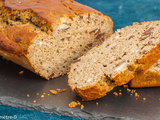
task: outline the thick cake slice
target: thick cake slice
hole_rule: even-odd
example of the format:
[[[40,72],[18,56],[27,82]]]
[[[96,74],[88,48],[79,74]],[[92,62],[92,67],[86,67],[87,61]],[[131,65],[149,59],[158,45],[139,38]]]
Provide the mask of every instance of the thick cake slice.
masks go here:
[[[112,20],[108,17],[97,11],[89,7],[76,2],[72,0],[0,0],[0,17],[1,21],[0,28],[1,33],[0,36],[0,55],[7,59],[12,61],[34,72],[47,79],[53,78],[67,73],[69,70],[70,63],[82,55],[94,46],[103,42],[106,38],[112,34],[113,25]]]
[[[78,95],[87,101],[96,99],[105,96],[107,92],[111,90],[116,86],[120,86],[127,83],[132,79],[133,79],[136,73],[142,73],[149,69],[160,57],[160,21],[153,21],[155,22],[150,22],[136,23],[131,26],[126,27],[118,30],[110,37],[103,42],[103,44],[92,49],[87,53],[83,56],[77,59],[77,61],[73,62],[71,66],[71,69],[69,73],[69,84],[72,90],[76,91]]]
[[[135,88],[150,87],[156,87],[160,86],[160,61],[159,59],[157,63],[156,63],[143,74],[136,74],[134,78],[129,82],[129,86]]]

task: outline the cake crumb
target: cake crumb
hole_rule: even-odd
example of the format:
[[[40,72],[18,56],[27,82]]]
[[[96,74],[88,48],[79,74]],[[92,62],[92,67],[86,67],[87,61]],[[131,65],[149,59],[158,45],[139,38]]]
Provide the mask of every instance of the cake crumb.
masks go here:
[[[99,103],[97,101],[96,103],[97,107]]]
[[[43,93],[44,95],[46,94],[44,93]]]
[[[28,95],[27,93],[27,97],[30,97],[29,93]]]
[[[120,92],[123,90],[119,89]]]
[[[114,95],[117,96],[118,96],[118,93],[117,92],[113,92]]]
[[[78,101],[77,100],[77,105],[81,105],[82,104]]]
[[[19,74],[23,74],[24,72],[25,71],[20,71]]]
[[[44,95],[41,95],[41,98],[44,98]]]
[[[36,100],[32,101],[35,103],[36,103]]]
[[[130,92],[131,90],[127,88],[127,91]]]
[[[36,94],[39,95],[39,93]]]
[[[50,94],[47,95],[50,96]]]
[[[50,90],[50,92],[54,95],[58,94],[56,93],[58,92],[54,90]]]
[[[137,97],[136,100],[138,100]]]
[[[119,91],[119,95],[122,95],[121,91],[120,93]]]
[[[123,85],[124,88],[128,88],[128,85]]]
[[[84,109],[84,105],[81,105],[81,109]]]
[[[64,92],[68,89],[61,89],[57,91],[60,93]]]
[[[135,96],[138,97],[138,93],[135,93]]]
[[[70,109],[71,108],[73,108],[77,106],[78,105],[77,102],[73,101],[69,104]]]
[[[143,100],[146,100],[146,98],[143,98]]]

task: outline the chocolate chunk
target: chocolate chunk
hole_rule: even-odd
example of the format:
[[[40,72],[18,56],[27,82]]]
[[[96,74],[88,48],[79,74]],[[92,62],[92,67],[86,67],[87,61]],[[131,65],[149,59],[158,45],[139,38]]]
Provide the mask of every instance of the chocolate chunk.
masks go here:
[[[61,38],[61,41],[64,41],[64,38]]]
[[[93,30],[88,33],[91,34],[95,32],[95,31],[99,29],[97,28]]]
[[[90,46],[88,47],[92,47],[93,43],[90,43],[86,45]]]
[[[103,67],[107,67],[107,65],[103,65]]]
[[[49,76],[48,77],[49,79],[53,77],[55,74],[53,73]]]
[[[88,14],[88,19],[90,19],[90,14]]]
[[[78,59],[73,62],[74,63],[81,61],[81,59]]]
[[[94,34],[97,35],[101,33],[100,29],[99,28],[98,31]]]
[[[20,42],[21,40],[21,38],[17,37],[15,39],[16,42]]]
[[[140,41],[144,40],[149,37],[152,33],[151,30],[155,29],[152,27],[150,28],[143,33],[142,34],[144,37],[141,38]]]
[[[141,53],[146,54],[147,52],[147,50],[145,50]]]
[[[105,33],[100,33],[102,34],[98,34],[96,37],[96,39],[98,39],[102,37],[102,35],[103,37]]]
[[[129,40],[135,36],[133,35],[132,34],[129,38]]]
[[[80,15],[79,18],[80,20],[83,19],[83,16]]]
[[[143,35],[150,36],[152,34],[151,30],[155,28],[152,27],[150,28],[143,33]]]

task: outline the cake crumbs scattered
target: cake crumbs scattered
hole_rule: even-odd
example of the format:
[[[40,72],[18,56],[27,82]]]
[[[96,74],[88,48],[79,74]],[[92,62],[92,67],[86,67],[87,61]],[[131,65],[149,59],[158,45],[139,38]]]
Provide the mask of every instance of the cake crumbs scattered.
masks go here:
[[[44,95],[41,95],[41,98],[44,98]]]
[[[20,71],[19,74],[23,74],[24,72],[25,71]]]
[[[136,100],[138,100],[137,97]]]
[[[36,94],[39,95],[39,93]]]
[[[47,95],[50,96],[50,94]]]
[[[119,89],[120,92],[123,90]]]
[[[80,106],[81,110],[82,109],[84,108],[84,104],[83,106],[79,101],[75,102],[77,101],[72,101],[68,106],[71,108],[75,108],[76,106]]]
[[[146,98],[143,98],[143,100],[146,100]]]
[[[113,92],[114,95],[117,96],[118,96],[118,93],[117,92]]]
[[[43,93],[44,95],[46,94],[44,93]]]
[[[54,95],[58,94],[56,93],[58,92],[54,90],[50,90],[50,92]]]
[[[28,95],[27,93],[27,97],[30,97],[29,93]]]
[[[36,100],[34,100],[33,103],[36,103]]]
[[[70,109],[71,108],[73,108],[77,106],[78,105],[77,102],[73,101],[69,104]]]

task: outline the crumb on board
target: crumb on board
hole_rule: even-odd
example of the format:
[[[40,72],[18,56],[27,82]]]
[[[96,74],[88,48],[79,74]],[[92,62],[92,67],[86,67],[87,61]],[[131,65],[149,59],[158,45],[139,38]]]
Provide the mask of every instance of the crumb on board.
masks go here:
[[[23,74],[24,72],[25,71],[20,71],[19,74]]]
[[[28,95],[27,93],[27,97],[30,97],[29,93]]]
[[[55,90],[50,90],[50,92],[54,95],[58,94],[57,93],[57,91]]]
[[[122,95],[121,91],[120,93],[119,91],[119,95]]]
[[[36,103],[36,100],[34,100],[33,103]]]
[[[39,93],[36,94],[39,95]]]
[[[85,108],[84,107],[84,105],[81,105],[81,109]]]
[[[76,106],[80,106],[81,110],[82,109],[84,108],[84,104],[83,106],[79,101],[75,102],[77,101],[72,101],[68,106],[71,108],[75,108]]]
[[[113,92],[114,95],[117,96],[118,96],[118,93],[117,92]]]
[[[96,103],[97,107],[99,103],[97,101]]]
[[[41,95],[41,98],[44,98],[44,95]]]
[[[50,96],[50,94],[47,95]]]
[[[77,106],[78,105],[76,101],[72,101],[69,105],[70,108],[73,108]]]
[[[137,97],[136,100],[138,100]]]
[[[128,85],[127,84],[122,86],[125,88],[128,88]]]
[[[57,91],[60,93],[64,92],[68,89],[61,89]]]
[[[130,92],[131,90],[127,88],[127,91]]]
[[[143,99],[144,100],[146,100],[145,96]]]
[[[46,94],[44,93],[43,93],[44,95]]]

